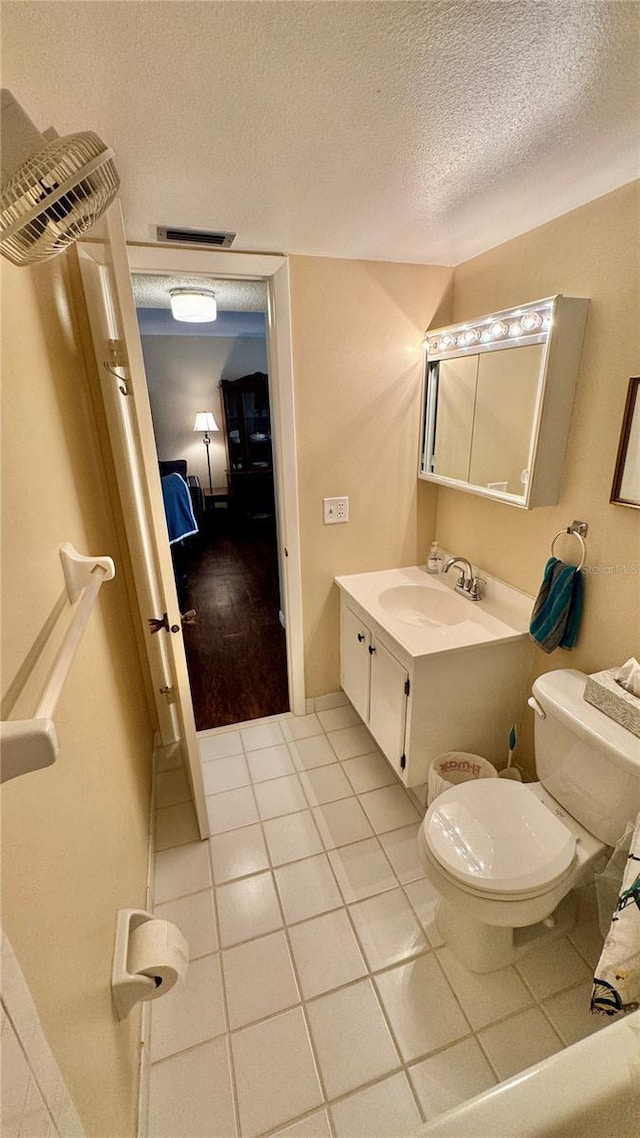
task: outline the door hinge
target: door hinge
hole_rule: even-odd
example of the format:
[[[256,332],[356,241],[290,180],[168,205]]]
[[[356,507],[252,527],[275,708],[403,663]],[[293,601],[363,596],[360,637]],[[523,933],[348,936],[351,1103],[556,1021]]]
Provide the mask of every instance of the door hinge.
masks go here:
[[[407,697],[409,696],[410,692],[410,680],[407,678],[404,685],[404,692]]]
[[[159,692],[166,697],[168,704],[173,704],[175,701],[175,694],[173,686],[164,686],[159,688]]]
[[[400,767],[403,771],[406,767],[406,754],[403,753],[400,760]]]
[[[117,373],[114,369],[118,368],[123,369],[129,366],[124,344],[121,340],[109,339],[107,343],[109,358],[103,361],[103,365],[107,371],[117,379],[120,391],[124,396],[129,394],[125,378]]]

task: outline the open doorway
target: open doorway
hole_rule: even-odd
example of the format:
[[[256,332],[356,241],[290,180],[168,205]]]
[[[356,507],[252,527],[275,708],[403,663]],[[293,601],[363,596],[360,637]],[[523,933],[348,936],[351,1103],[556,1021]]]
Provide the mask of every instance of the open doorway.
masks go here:
[[[201,731],[289,710],[286,644],[280,596],[278,534],[275,506],[266,311],[268,299],[266,282],[133,273],[132,278],[158,457],[168,518],[168,531],[180,608],[196,728]],[[170,294],[176,288],[201,288],[216,293],[217,319],[204,323],[176,321],[171,314]],[[183,502],[175,513],[172,494]],[[193,523],[180,508],[189,508]]]

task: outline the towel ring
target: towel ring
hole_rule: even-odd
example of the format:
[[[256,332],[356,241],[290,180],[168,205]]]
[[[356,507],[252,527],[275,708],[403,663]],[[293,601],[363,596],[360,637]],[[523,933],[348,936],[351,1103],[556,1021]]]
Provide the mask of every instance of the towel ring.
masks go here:
[[[551,544],[551,556],[555,556],[554,550],[555,544],[559,537],[568,535],[576,538],[580,543],[582,554],[580,562],[578,566],[576,566],[577,571],[580,571],[584,565],[586,558],[586,544],[583,537],[579,531],[570,527],[558,531],[554,537]]]

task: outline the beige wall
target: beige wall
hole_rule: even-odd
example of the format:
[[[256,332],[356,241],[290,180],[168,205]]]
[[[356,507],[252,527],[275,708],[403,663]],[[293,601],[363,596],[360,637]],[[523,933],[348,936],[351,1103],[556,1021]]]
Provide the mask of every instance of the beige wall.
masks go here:
[[[575,518],[589,522],[588,563],[595,571],[586,576],[584,616],[578,645],[572,652],[558,650],[550,656],[536,649],[533,676],[554,668],[573,667],[589,672],[615,665],[640,651],[640,516],[634,509],[608,504],[629,376],[640,372],[638,325],[640,314],[640,183],[635,183],[574,211],[455,268],[453,320],[458,321],[557,293],[591,298],[591,303],[559,505],[527,511],[449,489],[438,489],[437,534],[444,548],[468,557],[492,573],[532,594],[536,594],[553,535]],[[526,734],[519,754],[531,765],[531,714],[526,712]],[[558,544],[557,553],[568,557],[574,546]]]
[[[435,487],[417,480],[422,363],[421,341],[426,327],[435,320],[446,321],[451,270],[439,267],[301,257],[291,258],[291,287],[301,532],[307,697],[339,689],[338,596],[333,580],[336,575],[425,562],[434,522]],[[322,498],[346,494],[350,501],[350,523],[326,526],[322,524]]]
[[[203,487],[208,486],[206,452],[202,435],[193,431],[196,412],[205,410],[213,413],[220,431],[211,433],[210,454],[213,486],[227,486],[226,469],[227,464],[220,391],[218,385],[221,379],[236,379],[256,371],[268,372],[266,340],[258,337],[172,336],[148,336],[142,336],[142,342],[158,455],[160,459],[187,459],[189,474],[199,475]]]
[[[104,584],[55,714],[61,753],[54,766],[4,784],[0,793],[3,823],[3,924],[22,966],[50,1042],[89,1135],[99,1138],[131,1138],[135,1134],[139,1069],[139,1013],[122,1025],[115,1022],[110,1001],[110,975],[117,908],[145,905],[152,730],[113,521],[81,344],[83,336],[71,297],[77,285],[77,263],[73,251],[50,263],[25,270],[3,264],[2,565],[2,688],[5,716],[18,671],[62,596],[64,586],[57,548],[68,539],[82,552],[114,555],[119,572],[114,582]],[[32,714],[41,668],[13,710],[13,717]],[[70,619],[66,603],[51,641],[56,642]]]

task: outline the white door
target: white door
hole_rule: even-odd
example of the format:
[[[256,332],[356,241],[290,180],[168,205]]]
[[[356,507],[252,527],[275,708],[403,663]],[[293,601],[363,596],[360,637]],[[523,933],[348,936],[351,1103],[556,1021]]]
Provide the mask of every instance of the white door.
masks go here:
[[[387,758],[398,772],[402,771],[401,762],[404,751],[405,731],[408,691],[408,673],[406,669],[378,639],[374,638],[372,643],[369,729]]]
[[[201,838],[208,837],[208,820],[179,610],[169,545],[166,539],[166,524],[145,372],[120,207],[117,201],[107,212],[107,239],[102,244],[79,243],[77,248],[130,553],[140,616],[140,629],[150,669],[162,743],[181,742]],[[150,620],[164,620],[164,626],[154,634]]]

